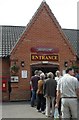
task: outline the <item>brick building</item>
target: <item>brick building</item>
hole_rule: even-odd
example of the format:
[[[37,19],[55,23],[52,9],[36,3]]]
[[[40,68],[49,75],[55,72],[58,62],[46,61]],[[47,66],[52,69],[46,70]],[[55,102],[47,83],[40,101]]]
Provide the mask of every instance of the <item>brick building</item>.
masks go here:
[[[21,100],[29,100],[30,98],[30,85],[29,80],[30,82],[30,77],[34,74],[34,70],[39,69],[37,70],[41,70],[46,73],[46,72],[53,71],[51,72],[55,73],[55,71],[59,69],[62,72],[66,69],[65,64],[67,64],[67,66],[71,66],[75,65],[78,66],[79,56],[77,53],[77,39],[78,37],[77,36],[79,32],[78,30],[62,29],[59,24],[54,15],[51,11],[49,7],[46,3],[47,2],[42,2],[40,6],[35,14],[27,26],[28,27],[16,26],[0,26],[0,33],[2,40],[0,40],[1,44],[0,43],[1,46],[0,47],[2,50],[0,54],[0,65],[2,62],[2,71],[0,68],[0,80],[2,77],[2,97],[3,101],[12,100],[10,101]]]

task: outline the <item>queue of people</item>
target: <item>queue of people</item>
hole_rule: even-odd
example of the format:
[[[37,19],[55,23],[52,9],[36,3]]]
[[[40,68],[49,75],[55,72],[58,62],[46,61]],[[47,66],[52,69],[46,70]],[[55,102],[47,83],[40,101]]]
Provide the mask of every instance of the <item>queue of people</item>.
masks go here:
[[[55,108],[58,108],[60,117],[61,118],[66,119],[64,118],[72,119],[70,118],[75,119],[79,118],[78,117],[78,113],[79,109],[78,107],[79,87],[79,82],[75,75],[73,70],[72,68],[68,68],[66,71],[66,74],[62,76],[61,75],[59,70],[57,70],[55,74],[56,74],[56,76],[51,72],[46,73],[46,74],[44,73],[40,70],[35,70],[35,75],[31,77],[30,83],[31,85],[31,89],[32,93],[31,98],[31,107],[37,106],[36,107],[37,111],[42,113],[46,115],[46,117],[50,117],[54,118],[54,114]]]

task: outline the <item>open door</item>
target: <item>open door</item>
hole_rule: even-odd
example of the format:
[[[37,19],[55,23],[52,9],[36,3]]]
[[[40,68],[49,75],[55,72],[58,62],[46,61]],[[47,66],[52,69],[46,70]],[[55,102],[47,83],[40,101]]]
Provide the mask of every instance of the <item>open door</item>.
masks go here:
[[[55,74],[56,70],[59,70],[59,65],[55,64],[34,64],[32,65],[31,66],[31,76],[34,75],[34,71],[36,70],[40,70],[44,72],[45,73],[51,72]]]

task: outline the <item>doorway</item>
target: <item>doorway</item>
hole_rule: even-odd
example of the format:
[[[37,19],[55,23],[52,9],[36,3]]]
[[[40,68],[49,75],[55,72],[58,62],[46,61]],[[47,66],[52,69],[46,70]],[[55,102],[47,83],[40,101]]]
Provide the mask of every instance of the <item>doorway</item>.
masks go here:
[[[55,76],[55,73],[58,69],[59,71],[59,65],[54,64],[56,65],[53,64],[33,64],[35,65],[31,65],[31,76],[35,75],[34,74],[35,69],[36,70],[40,70],[45,73],[52,72]]]

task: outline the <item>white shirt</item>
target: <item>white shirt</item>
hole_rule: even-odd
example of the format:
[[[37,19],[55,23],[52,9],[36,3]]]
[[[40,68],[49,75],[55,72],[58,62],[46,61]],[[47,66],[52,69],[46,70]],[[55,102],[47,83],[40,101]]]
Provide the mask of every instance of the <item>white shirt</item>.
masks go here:
[[[58,83],[57,90],[60,90],[61,94],[61,97],[77,97],[76,92],[77,87],[78,89],[78,82],[77,78],[74,77],[68,74],[65,74],[59,81]]]
[[[57,77],[59,76],[55,77],[55,79],[57,83],[57,85],[59,80],[62,76]]]

